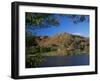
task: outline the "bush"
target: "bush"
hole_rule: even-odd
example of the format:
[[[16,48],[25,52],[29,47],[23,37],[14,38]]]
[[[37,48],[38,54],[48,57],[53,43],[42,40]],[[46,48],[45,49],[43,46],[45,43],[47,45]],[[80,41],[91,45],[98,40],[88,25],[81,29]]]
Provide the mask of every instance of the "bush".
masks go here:
[[[39,64],[41,64],[44,60],[44,56],[43,56],[39,53],[35,54],[34,55],[34,56],[27,55],[26,58],[26,68],[31,68],[39,66]]]

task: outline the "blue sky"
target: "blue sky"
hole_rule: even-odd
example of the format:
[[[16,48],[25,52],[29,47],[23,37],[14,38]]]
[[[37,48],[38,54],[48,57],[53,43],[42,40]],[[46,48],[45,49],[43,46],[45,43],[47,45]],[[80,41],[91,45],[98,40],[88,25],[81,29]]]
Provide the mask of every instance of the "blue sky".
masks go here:
[[[54,26],[48,27],[50,28],[45,28],[41,29],[34,31],[36,30],[32,31],[34,33],[35,31],[36,35],[46,36],[50,36],[54,35],[58,33],[66,32],[69,33],[83,36],[88,37],[89,37],[89,21],[87,21],[81,22],[76,24],[71,21],[68,17],[61,16],[59,17],[60,21],[60,25],[58,27]],[[89,17],[88,15],[87,17]]]

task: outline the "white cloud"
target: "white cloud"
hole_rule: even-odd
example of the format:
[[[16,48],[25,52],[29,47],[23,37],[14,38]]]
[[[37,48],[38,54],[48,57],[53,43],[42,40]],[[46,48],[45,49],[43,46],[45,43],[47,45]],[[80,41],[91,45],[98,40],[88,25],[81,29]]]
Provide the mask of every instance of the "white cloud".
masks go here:
[[[83,35],[80,33],[72,33],[75,35]]]

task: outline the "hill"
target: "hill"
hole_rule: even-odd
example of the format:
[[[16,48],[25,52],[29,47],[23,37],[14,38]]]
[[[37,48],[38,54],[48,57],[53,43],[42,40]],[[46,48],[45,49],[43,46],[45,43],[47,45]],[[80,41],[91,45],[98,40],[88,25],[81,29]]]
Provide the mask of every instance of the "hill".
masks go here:
[[[89,38],[88,37],[84,37],[77,35],[75,35],[67,33],[61,33],[57,34],[53,36],[47,37],[49,36],[39,36],[36,40],[38,44],[37,46],[39,46],[42,50],[42,52],[47,53],[45,54],[50,55],[54,53],[57,55],[64,55],[79,54],[84,53],[85,54],[89,54]]]

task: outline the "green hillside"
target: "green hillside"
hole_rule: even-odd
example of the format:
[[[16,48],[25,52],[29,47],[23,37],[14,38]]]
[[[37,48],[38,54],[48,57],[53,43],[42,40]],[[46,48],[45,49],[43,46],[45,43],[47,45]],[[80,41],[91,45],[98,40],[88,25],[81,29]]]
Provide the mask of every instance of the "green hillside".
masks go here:
[[[81,54],[89,54],[89,38],[87,37],[83,37],[78,35],[74,35],[66,33],[61,33],[57,34],[53,36],[47,37],[49,36],[35,36],[31,39],[34,44],[31,46],[30,47],[31,52],[29,53],[34,54],[37,52],[37,53],[39,52],[43,54],[44,55],[66,55]]]

